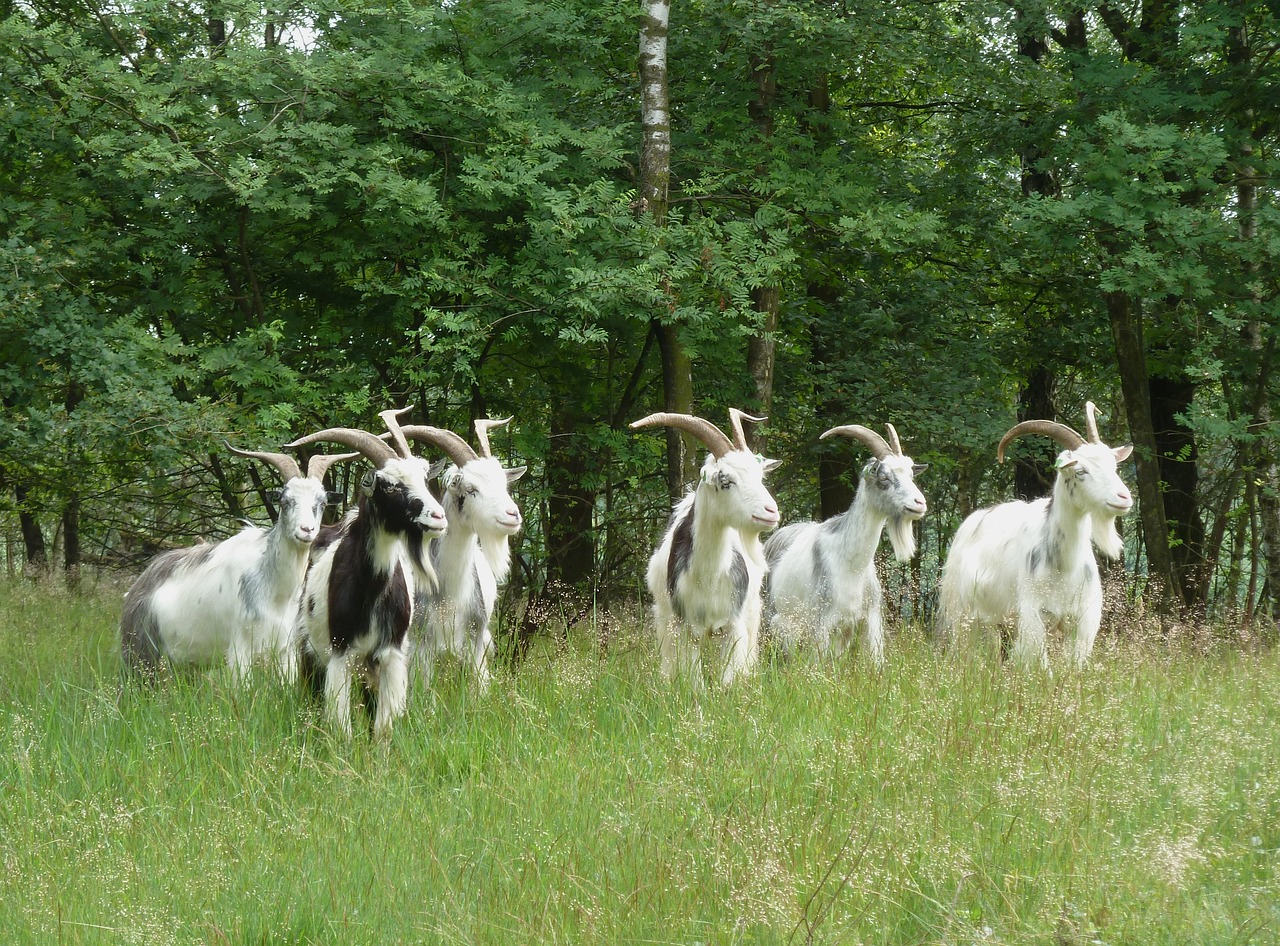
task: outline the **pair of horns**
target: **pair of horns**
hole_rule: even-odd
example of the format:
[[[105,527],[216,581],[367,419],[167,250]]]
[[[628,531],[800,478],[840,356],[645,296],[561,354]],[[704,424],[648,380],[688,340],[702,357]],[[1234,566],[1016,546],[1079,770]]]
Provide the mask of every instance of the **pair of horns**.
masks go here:
[[[241,450],[226,442],[227,449],[233,454],[262,461],[276,469],[285,483],[296,478],[302,478],[303,474],[297,462],[292,456],[273,452]],[[308,462],[307,476],[320,482],[331,465],[338,462],[355,458],[359,453],[345,453],[329,455],[314,454]]]
[[[882,460],[891,455],[902,456],[903,452],[897,432],[892,424],[886,423],[886,428],[889,435],[888,443],[872,430],[860,425],[847,425],[834,427],[821,434],[819,439],[825,439],[836,435],[848,437],[864,444],[877,460]]]
[[[400,425],[398,417],[411,410],[410,406],[397,410],[386,410],[379,413],[388,429],[388,434],[377,436],[363,430],[351,428],[329,428],[298,439],[285,446],[294,447],[319,441],[331,441],[353,447],[380,468],[392,459],[411,457],[408,439],[430,444],[440,449],[459,467],[482,456],[492,456],[488,435],[490,428],[505,426],[513,417],[498,420],[476,420],[475,429],[482,452],[478,454],[459,436],[451,431],[427,425]]]
[[[688,433],[700,440],[717,460],[733,450],[750,452],[742,426],[743,419],[757,424],[764,422],[767,418],[749,415],[735,408],[729,408],[729,414],[734,436],[732,441],[718,428],[707,420],[688,414],[659,412],[647,416],[630,424],[631,428],[661,425],[672,427]]]
[[[1018,437],[1030,434],[1039,434],[1049,437],[1068,450],[1074,450],[1086,443],[1086,438],[1068,426],[1057,422],[1045,420],[1027,420],[1016,425],[1008,431],[1000,441],[997,452],[998,462],[1003,463],[1005,458],[1005,449],[1010,442]],[[1102,444],[1097,428],[1095,403],[1090,401],[1085,404],[1086,426],[1089,443]]]

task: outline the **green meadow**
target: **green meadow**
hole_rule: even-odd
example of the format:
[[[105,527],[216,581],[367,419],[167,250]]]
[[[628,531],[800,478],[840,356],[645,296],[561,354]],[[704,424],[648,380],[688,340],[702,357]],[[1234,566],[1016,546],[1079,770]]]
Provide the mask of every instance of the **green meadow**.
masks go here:
[[[386,742],[332,739],[307,701],[266,675],[239,689],[217,671],[121,693],[115,639],[122,589],[105,585],[76,594],[27,583],[0,583],[0,944],[821,943],[838,944],[1235,944],[1280,942],[1280,660],[1274,652],[1103,638],[1089,670],[1016,673],[988,658],[943,656],[917,631],[896,629],[881,673],[860,659],[830,667],[767,664],[744,684],[699,695],[658,679],[655,654],[637,620],[603,650],[588,626],[499,674],[484,694],[446,666],[428,691],[415,680],[409,712]]]

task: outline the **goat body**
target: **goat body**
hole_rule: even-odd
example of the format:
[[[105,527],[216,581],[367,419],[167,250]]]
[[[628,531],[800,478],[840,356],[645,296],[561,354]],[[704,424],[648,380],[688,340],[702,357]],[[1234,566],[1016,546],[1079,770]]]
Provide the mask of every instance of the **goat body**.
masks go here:
[[[820,523],[805,522],[789,525],[772,534],[763,546],[769,568],[767,596],[772,630],[788,650],[803,638],[811,640],[820,656],[840,657],[850,646],[861,628],[869,654],[878,666],[884,662],[884,642],[881,584],[875,570],[875,553],[882,533],[887,529],[897,560],[907,562],[916,552],[912,523],[926,513],[926,501],[912,479],[918,467],[909,457],[890,454],[866,464],[857,493],[849,510]]]
[[[150,563],[128,592],[121,622],[122,658],[126,673],[153,675],[163,660],[178,665],[203,665],[225,660],[237,679],[242,679],[257,656],[265,653],[274,656],[286,680],[296,677],[295,653],[289,642],[311,545],[318,533],[328,494],[319,479],[307,476],[290,479],[281,494],[279,519],[272,528],[249,527],[224,541],[165,552]]]
[[[406,708],[408,691],[406,640],[412,617],[415,582],[434,583],[434,573],[424,546],[428,539],[443,534],[448,524],[442,508],[426,487],[427,463],[407,453],[397,458],[384,443],[364,431],[337,429],[311,435],[296,443],[328,438],[356,446],[380,466],[362,478],[357,508],[338,525],[325,530],[303,587],[296,630],[304,675],[313,692],[323,692],[326,715],[330,725],[349,738],[352,733],[350,694],[352,676],[359,674],[364,680],[366,699],[374,705],[373,735],[386,736]]]
[[[1114,520],[1132,507],[1132,497],[1117,474],[1117,464],[1130,453],[1131,447],[1113,448],[1096,441],[1065,450],[1058,458],[1058,472],[1051,496],[1032,502],[1012,501],[974,512],[962,524],[951,543],[940,585],[940,625],[946,639],[953,642],[962,629],[1015,624],[1016,634],[1011,656],[1019,664],[1047,663],[1046,634],[1049,625],[1074,633],[1073,656],[1077,667],[1087,663],[1102,619],[1102,587],[1092,545],[1111,558],[1119,557],[1123,547]]]
[[[756,662],[762,608],[761,585],[767,568],[759,534],[777,524],[779,518],[776,504],[763,484],[763,475],[775,463],[738,449],[706,460],[698,487],[677,505],[663,539],[651,557],[646,579],[653,602],[662,672],[669,677],[679,673],[701,685],[702,650],[718,639],[722,684],[729,684],[741,673],[750,671]]]

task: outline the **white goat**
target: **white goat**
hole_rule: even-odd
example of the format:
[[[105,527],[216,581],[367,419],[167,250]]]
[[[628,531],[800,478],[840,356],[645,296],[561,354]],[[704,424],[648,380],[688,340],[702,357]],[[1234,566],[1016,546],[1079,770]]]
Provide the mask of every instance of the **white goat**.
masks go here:
[[[964,521],[951,544],[940,585],[940,626],[946,640],[954,642],[958,633],[971,627],[1017,625],[1011,658],[1020,665],[1047,664],[1046,621],[1074,633],[1074,663],[1080,667],[1088,661],[1101,620],[1102,587],[1091,543],[1109,558],[1119,558],[1123,546],[1114,521],[1132,508],[1133,498],[1116,471],[1118,463],[1130,456],[1131,445],[1111,449],[1099,439],[1093,403],[1086,404],[1087,440],[1071,428],[1051,421],[1031,420],[1016,424],[1000,441],[997,458],[1003,463],[1006,445],[1016,437],[1033,433],[1049,436],[1065,448],[1057,459],[1057,473],[1051,496],[1032,502],[1009,502],[974,512]]]
[[[889,443],[865,426],[849,425],[832,428],[821,435],[821,439],[837,435],[855,439],[870,449],[874,457],[862,470],[859,488],[849,509],[823,522],[805,522],[789,525],[772,534],[763,546],[769,567],[767,593],[772,627],[786,648],[806,637],[812,641],[821,657],[839,657],[849,648],[861,626],[868,651],[877,665],[884,663],[884,643],[881,585],[875,569],[875,553],[885,525],[897,559],[903,563],[911,559],[917,549],[912,524],[926,513],[926,501],[912,477],[925,468],[903,454],[895,428],[888,424]]]
[[[511,417],[501,420],[478,420],[474,423],[480,453],[454,432],[428,426],[404,426],[403,431],[408,438],[439,445],[453,462],[440,476],[443,504],[449,523],[449,533],[431,546],[430,555],[438,581],[435,589],[420,589],[414,625],[424,628],[421,664],[425,681],[430,682],[437,656],[447,652],[470,664],[481,686],[487,686],[490,676],[488,664],[495,650],[490,626],[499,584],[506,580],[510,567],[509,538],[521,529],[522,515],[510,495],[508,487],[527,472],[524,466],[506,469],[492,455],[487,431],[511,422]]]
[[[408,688],[406,638],[411,622],[416,581],[434,582],[434,573],[423,543],[444,534],[448,523],[443,509],[427,488],[427,463],[412,455],[397,423],[395,410],[380,413],[393,434],[396,451],[374,435],[360,429],[332,428],[313,433],[288,445],[294,447],[318,441],[332,441],[354,447],[377,466],[361,480],[357,508],[320,537],[302,592],[297,629],[304,675],[314,694],[323,691],[328,722],[348,738],[352,733],[350,693],[351,677],[358,672],[364,679],[366,704],[374,704],[373,735],[385,736],[406,707]]]
[[[666,533],[649,561],[647,583],[652,598],[663,675],[685,674],[696,688],[702,688],[702,650],[714,638],[720,638],[721,683],[728,686],[738,674],[750,671],[756,661],[761,613],[761,583],[767,569],[759,533],[776,527],[780,519],[777,504],[764,485],[762,477],[778,463],[758,456],[747,447],[741,420],[763,421],[731,408],[730,416],[735,438],[732,442],[710,422],[687,414],[655,413],[629,425],[634,428],[656,425],[676,427],[697,437],[709,450],[697,487],[676,505]]]
[[[305,478],[294,459],[283,454],[240,450],[227,446],[235,454],[261,460],[276,468],[283,480],[277,521],[270,529],[251,526],[221,542],[170,551],[155,558],[130,588],[121,620],[121,651],[125,674],[154,677],[162,660],[177,665],[200,665],[225,660],[238,682],[244,677],[257,655],[273,654],[286,680],[296,679],[296,654],[290,644],[294,618],[311,547],[321,529],[322,517],[329,495],[322,481],[329,465],[358,455],[312,456]]]

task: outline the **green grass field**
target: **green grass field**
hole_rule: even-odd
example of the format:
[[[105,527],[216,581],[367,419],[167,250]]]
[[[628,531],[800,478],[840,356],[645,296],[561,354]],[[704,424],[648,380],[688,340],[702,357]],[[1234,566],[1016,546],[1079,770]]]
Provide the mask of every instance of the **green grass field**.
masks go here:
[[[538,654],[481,696],[448,667],[429,693],[415,685],[408,714],[387,743],[334,741],[301,695],[268,680],[237,690],[218,671],[121,697],[115,641],[120,589],[72,595],[27,584],[0,584],[0,854],[0,943],[219,944],[510,943],[1229,944],[1280,943],[1280,663],[1276,655],[1103,643],[1089,671],[1018,674],[984,659],[943,658],[915,634],[892,639],[883,673],[858,660],[835,668],[767,667],[745,684],[703,696],[661,683],[640,629],[606,657],[591,642]]]

